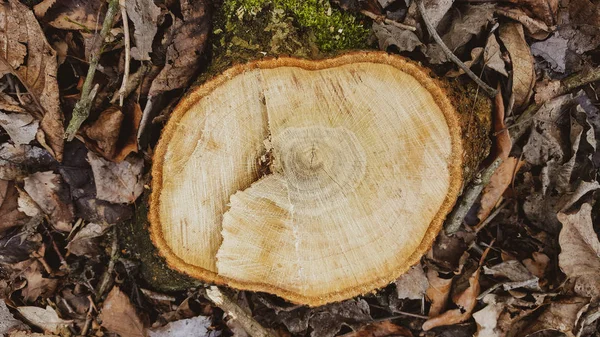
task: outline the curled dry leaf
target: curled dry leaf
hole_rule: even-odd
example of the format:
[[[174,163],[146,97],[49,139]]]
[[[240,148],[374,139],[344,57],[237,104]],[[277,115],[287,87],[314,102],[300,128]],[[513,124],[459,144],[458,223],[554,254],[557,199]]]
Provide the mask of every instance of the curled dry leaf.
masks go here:
[[[172,43],[167,47],[165,66],[152,82],[149,92],[149,96],[155,96],[163,92],[185,87],[196,74],[201,65],[201,55],[207,40],[210,25],[208,12],[208,7],[205,0],[182,0],[180,4],[182,19],[174,15],[174,22],[170,29],[171,39]]]
[[[435,317],[442,313],[446,306],[450,293],[453,278],[441,278],[438,273],[438,272],[430,268],[427,272],[427,277],[429,285],[426,291],[427,298],[431,303],[430,311],[429,312],[429,317]]]
[[[523,264],[516,260],[509,260],[493,266],[489,268],[484,265],[484,274],[491,275],[495,278],[505,279],[503,282],[503,288],[506,290],[511,290],[517,288],[525,288],[536,291],[541,291],[539,284],[539,279],[535,275],[531,274]]]
[[[382,321],[375,323],[369,324],[362,327],[358,330],[354,332],[348,333],[341,336],[342,337],[413,337],[412,332],[408,329],[404,327],[400,326],[394,324],[389,321]]]
[[[120,163],[116,163],[110,162],[92,152],[88,152],[87,158],[92,168],[97,191],[96,196],[99,199],[114,203],[132,203],[140,196],[143,191],[143,185],[142,172],[144,163],[142,158],[130,156]]]
[[[116,285],[108,294],[102,308],[99,318],[102,326],[109,331],[123,336],[134,337],[146,337],[147,335],[145,328],[135,309],[129,299]]]
[[[66,30],[81,30],[92,31],[99,30],[103,19],[104,13],[103,6],[104,2],[100,1],[74,0],[45,0],[34,6],[34,10],[35,16],[43,22],[48,24],[53,27]]]
[[[559,242],[561,249],[559,256],[559,266],[564,273],[574,282],[574,291],[579,295],[597,300],[600,296],[600,243],[597,235],[594,230],[592,220],[592,206],[585,202],[578,211],[572,214],[559,213],[558,218],[563,226],[559,236]]]
[[[427,278],[421,264],[416,264],[418,265],[412,267],[404,274],[399,277],[395,282],[398,298],[403,299],[421,299],[427,290],[429,286]]]
[[[139,60],[150,60],[149,54],[152,50],[152,42],[156,33],[158,28],[157,25],[158,18],[161,13],[160,7],[156,6],[153,0],[133,0],[125,2],[127,15],[134,25],[134,40],[135,46],[131,48],[131,54],[134,59]]]
[[[495,12],[499,15],[504,16],[510,18],[519,22],[523,25],[528,36],[530,36],[538,40],[542,40],[548,37],[552,30],[542,21],[530,18],[529,16],[520,9],[516,8],[497,8]]]
[[[54,333],[58,333],[67,327],[71,322],[71,321],[61,319],[53,308],[49,306],[46,307],[46,309],[41,308],[32,306],[24,306],[22,307],[18,307],[17,309],[22,316],[29,322],[33,325],[47,332]]]
[[[15,145],[27,144],[34,140],[40,123],[31,116],[32,115],[15,113],[7,114],[0,111],[0,125],[8,134]]]
[[[503,161],[491,177],[490,182],[483,190],[479,210],[476,217],[482,222],[489,216],[512,181],[513,177],[525,162],[514,157],[510,157]]]
[[[0,40],[2,46],[0,50],[0,74],[13,73],[27,89],[31,103],[27,108],[34,113],[41,116],[40,126],[46,136],[42,143],[48,144],[48,148],[57,160],[61,162],[64,145],[63,115],[59,105],[59,90],[56,78],[57,68],[57,62],[56,53],[48,43],[41,28],[31,10],[16,0],[8,0],[8,3],[0,8],[0,21],[4,25],[0,31]]]
[[[500,26],[499,35],[501,40],[508,51],[512,64],[512,93],[516,107],[523,107],[529,102],[535,82],[535,74],[532,55],[529,46],[525,40],[523,32],[522,24],[509,22]]]
[[[48,215],[51,223],[58,230],[68,232],[71,230],[74,217],[74,209],[70,199],[68,188],[64,183],[59,175],[55,174],[51,171],[37,172],[24,179],[24,189],[37,204],[44,213]]]
[[[556,18],[559,5],[559,0],[511,0],[509,1],[521,6],[533,14],[531,15],[545,22],[549,26],[556,24]]]

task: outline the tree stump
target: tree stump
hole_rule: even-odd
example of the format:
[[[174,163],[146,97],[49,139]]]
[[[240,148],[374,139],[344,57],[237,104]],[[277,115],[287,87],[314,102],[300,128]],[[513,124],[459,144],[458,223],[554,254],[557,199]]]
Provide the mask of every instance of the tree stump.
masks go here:
[[[151,238],[170,267],[206,282],[229,285],[234,288],[272,293],[293,302],[314,306],[350,298],[387,285],[416,263],[430,247],[460,193],[470,145],[465,146],[463,120],[454,107],[457,103],[443,83],[433,79],[421,67],[400,57],[380,52],[360,52],[317,61],[289,58],[263,60],[233,67],[197,88],[180,102],[166,126],[155,151],[149,216]]]

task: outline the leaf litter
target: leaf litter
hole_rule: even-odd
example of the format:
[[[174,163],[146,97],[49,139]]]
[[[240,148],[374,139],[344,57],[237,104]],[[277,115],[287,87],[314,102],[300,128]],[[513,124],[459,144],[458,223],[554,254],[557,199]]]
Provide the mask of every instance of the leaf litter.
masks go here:
[[[120,245],[119,231],[143,206],[153,144],[176,101],[214,57],[207,45],[218,46],[220,25],[210,14],[214,4],[207,1],[125,1],[130,30],[126,32],[119,15],[105,40],[94,82],[99,87],[88,118],[71,144],[63,142],[64,127],[78,98],[106,10],[106,3],[75,0],[43,0],[31,8],[16,0],[5,0],[0,13],[3,47],[0,51],[0,322],[0,332],[15,336],[57,335],[186,336],[248,335],[243,324],[214,307],[197,288],[166,293],[147,289],[136,255]],[[570,78],[598,72],[598,48],[600,44],[600,5],[590,0],[539,0],[488,2],[424,1],[425,12],[446,45],[479,77],[501,93],[495,98],[493,155],[504,159],[458,233],[442,233],[422,261],[388,287],[354,299],[317,308],[298,307],[266,295],[244,292],[234,293],[234,298],[257,322],[282,336],[526,336],[552,332],[573,336],[593,336],[599,324],[600,256],[597,232],[599,217],[600,118],[597,81],[563,91]],[[415,1],[393,0],[334,1],[334,10],[349,10],[372,31],[372,47],[410,57],[432,68],[432,74],[464,83],[470,80],[446,56],[424,27]],[[117,103],[123,72],[126,34],[130,36],[131,70],[123,106]],[[518,118],[535,104],[535,112],[525,121]],[[371,20],[360,15],[363,9],[384,20]],[[528,132],[513,138],[513,130],[525,126]],[[389,20],[415,27],[405,30]]]

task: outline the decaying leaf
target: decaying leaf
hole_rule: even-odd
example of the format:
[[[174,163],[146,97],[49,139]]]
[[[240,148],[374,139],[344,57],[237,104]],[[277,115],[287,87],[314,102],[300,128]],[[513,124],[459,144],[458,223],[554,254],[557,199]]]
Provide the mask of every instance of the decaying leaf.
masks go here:
[[[137,337],[146,337],[147,335],[145,328],[135,309],[128,298],[116,285],[108,294],[102,308],[99,318],[101,321],[104,328],[111,332],[116,333],[122,336]]]
[[[43,212],[49,216],[50,221],[57,230],[63,231],[67,232],[71,230],[74,213],[74,209],[72,205],[67,187],[62,180],[59,175],[55,174],[52,171],[36,172],[24,179],[24,189],[29,195],[38,205]]]
[[[429,317],[435,317],[442,313],[446,307],[450,292],[453,278],[441,278],[438,273],[438,272],[430,268],[427,272],[427,277],[429,285],[428,289],[426,291],[426,295],[431,304],[429,313]]]
[[[407,298],[410,299],[422,299],[429,286],[429,284],[425,273],[420,263],[417,265],[412,267],[408,271],[395,281],[398,298],[403,299]]]
[[[127,15],[132,21],[134,25],[134,35],[135,47],[131,47],[131,53],[133,58],[139,60],[150,60],[149,54],[152,50],[152,42],[157,31],[157,24],[158,18],[161,12],[160,8],[156,6],[153,0],[134,0],[132,1],[127,1],[126,4]]]
[[[361,299],[357,300],[349,300],[324,306],[313,312],[308,324],[313,330],[310,337],[333,337],[339,332],[343,325],[358,327],[364,323],[372,320],[369,307],[366,301]]]
[[[16,320],[10,312],[4,300],[0,298],[0,335],[8,334],[11,330],[22,329],[26,327],[20,320]]]
[[[538,42],[531,44],[531,51],[534,56],[539,56],[549,63],[552,69],[553,70],[560,73],[564,73],[566,69],[566,59],[568,47],[568,40],[559,35],[559,33],[555,33],[549,38],[543,41]]]
[[[96,223],[89,223],[79,231],[68,244],[66,248],[71,253],[80,256],[87,255],[85,256],[91,257],[98,256],[100,249],[97,238],[101,237],[112,225],[105,223],[98,224]]]
[[[374,22],[372,28],[374,33],[378,40],[379,48],[382,50],[388,50],[389,46],[394,46],[399,52],[408,51],[412,51],[417,47],[423,45],[415,33],[409,30],[399,28],[392,25],[386,25],[382,23]]]
[[[426,14],[433,26],[433,27],[437,27],[439,23],[449,10],[452,6],[455,0],[423,0],[423,4],[425,9]]]
[[[71,321],[61,319],[56,312],[52,307],[48,306],[44,309],[39,307],[29,306],[24,306],[16,308],[19,312],[27,321],[43,330],[47,332],[54,333],[58,333],[69,325]]]
[[[509,186],[512,181],[514,175],[525,162],[514,157],[510,157],[503,161],[491,177],[490,182],[483,190],[479,210],[476,217],[482,222],[488,217],[502,196],[504,192]]]
[[[472,314],[478,328],[477,333],[473,336],[478,337],[503,337],[504,335],[498,326],[498,319],[503,310],[503,305],[495,303],[491,303],[482,309]]]
[[[541,104],[554,98],[558,96],[558,94],[561,84],[559,80],[551,80],[546,79],[537,82],[535,86],[535,91],[534,100],[537,104]]]
[[[549,26],[556,24],[556,17],[559,5],[559,0],[511,0],[511,2],[515,3],[523,7],[530,12],[531,12],[533,16],[543,21]]]
[[[105,10],[102,1],[70,0],[45,0],[34,6],[34,12],[37,18],[55,28],[69,30],[82,30],[91,31],[100,30]]]
[[[483,266],[484,274],[491,275],[495,278],[506,279],[503,282],[503,288],[506,290],[511,290],[515,288],[524,288],[536,291],[541,291],[538,277],[530,273],[523,264],[516,260],[509,260],[487,268],[489,267]]]
[[[589,303],[589,299],[578,297],[566,298],[553,301],[541,308],[541,313],[533,322],[529,322],[526,328],[520,332],[520,336],[530,336],[537,332],[544,331],[548,332],[551,331],[563,332],[567,337],[574,337],[577,335],[575,330],[577,322],[582,314],[588,307]]]
[[[42,267],[39,262],[36,261],[29,266],[23,273],[23,277],[26,279],[27,283],[26,287],[21,291],[26,302],[32,302],[41,297],[46,298],[52,295],[58,285],[58,280],[54,279],[44,278],[42,274]]]
[[[529,46],[525,40],[523,32],[522,24],[509,22],[500,26],[499,35],[501,40],[509,53],[512,64],[512,93],[516,107],[523,107],[529,102],[535,82],[535,73],[533,63],[533,58]]]
[[[543,22],[539,20],[534,19],[530,17],[524,12],[518,8],[508,8],[498,7],[495,12],[500,15],[510,18],[517,21],[521,23],[525,29],[527,35],[539,40],[542,40],[548,37],[551,31],[551,29]]]
[[[502,58],[502,54],[498,43],[494,34],[490,34],[486,43],[483,60],[484,60],[484,65],[489,68],[492,69],[505,76],[509,76],[505,68],[505,64]]]
[[[200,66],[201,53],[205,46],[210,24],[207,11],[208,7],[204,0],[182,0],[180,4],[182,18],[176,17],[170,29],[170,34],[172,34],[171,44],[167,49],[165,65],[164,67],[153,81],[149,91],[149,96],[155,96],[163,92],[185,87],[196,74]]]
[[[468,289],[466,289],[455,298],[454,301],[458,308],[447,311],[438,316],[430,318],[423,324],[422,329],[426,331],[439,326],[456,324],[457,323],[463,322],[470,318],[471,314],[477,303],[477,296],[479,295],[480,291],[479,277],[481,269],[477,267],[477,270],[470,276]]]
[[[27,144],[34,140],[40,123],[28,114],[21,114],[17,113],[7,114],[0,111],[0,125],[9,135],[15,145]]]
[[[38,147],[27,145],[22,145],[18,146],[10,143],[4,143],[0,145],[0,179],[9,180],[21,179],[34,170],[45,169],[55,162],[52,157],[46,150]]]
[[[40,126],[45,135],[44,143],[48,144],[49,149],[57,160],[61,161],[64,144],[63,115],[59,105],[59,90],[56,78],[57,68],[57,62],[56,53],[48,43],[32,11],[27,7],[16,0],[8,0],[7,4],[0,8],[0,21],[3,25],[0,35],[1,46],[0,53],[0,74],[13,73],[27,89],[31,103],[27,108],[34,113],[42,116]]]
[[[143,191],[143,185],[142,172],[144,163],[142,158],[130,156],[120,163],[116,163],[110,162],[89,151],[87,157],[93,171],[97,194],[97,198],[114,203],[132,203],[140,196]]]
[[[532,254],[532,258],[530,258],[523,260],[523,263],[528,270],[534,275],[541,279],[543,279],[547,270],[550,259],[545,253],[535,252]]]
[[[585,202],[578,211],[572,214],[559,213],[558,218],[563,226],[559,236],[559,243],[561,248],[561,252],[559,256],[559,265],[561,269],[574,283],[574,290],[577,294],[597,300],[600,296],[600,243],[597,235],[594,230],[592,220],[592,206]]]
[[[358,330],[354,332],[348,333],[341,336],[342,337],[413,337],[412,332],[408,329],[404,327],[400,326],[394,324],[389,321],[382,321],[375,323],[369,324],[362,327]]]
[[[204,316],[199,316],[191,318],[172,322],[161,328],[148,330],[148,337],[186,337],[190,336],[207,337],[218,336],[218,334],[211,333],[211,329],[212,321],[210,317]]]

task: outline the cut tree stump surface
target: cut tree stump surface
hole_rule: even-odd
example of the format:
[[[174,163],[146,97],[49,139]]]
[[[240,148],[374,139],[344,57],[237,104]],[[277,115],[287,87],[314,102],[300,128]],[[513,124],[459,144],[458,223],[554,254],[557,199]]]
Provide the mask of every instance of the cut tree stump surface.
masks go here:
[[[171,267],[205,281],[248,290],[269,292],[294,302],[315,306],[352,297],[387,285],[418,261],[431,245],[457,198],[462,181],[463,153],[459,118],[441,85],[418,66],[399,57],[377,52],[363,52],[317,61],[286,58],[259,61],[234,67],[193,91],[176,108],[157,146],[154,159],[150,215],[152,240]]]

